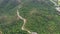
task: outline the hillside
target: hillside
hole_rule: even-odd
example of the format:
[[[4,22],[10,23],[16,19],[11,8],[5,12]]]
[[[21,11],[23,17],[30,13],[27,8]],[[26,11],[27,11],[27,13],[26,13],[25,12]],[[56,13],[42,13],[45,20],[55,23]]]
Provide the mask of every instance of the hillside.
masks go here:
[[[23,18],[27,19],[27,21],[25,27],[26,29],[32,32],[37,32],[39,34],[60,34],[60,15],[58,15],[58,13],[56,9],[55,8],[54,4],[48,0],[0,0],[0,33],[5,34],[30,34],[26,31],[21,29],[21,28],[23,24],[23,20],[19,19],[17,16],[16,10],[17,11],[18,9],[20,14]],[[22,8],[19,8],[20,7]]]

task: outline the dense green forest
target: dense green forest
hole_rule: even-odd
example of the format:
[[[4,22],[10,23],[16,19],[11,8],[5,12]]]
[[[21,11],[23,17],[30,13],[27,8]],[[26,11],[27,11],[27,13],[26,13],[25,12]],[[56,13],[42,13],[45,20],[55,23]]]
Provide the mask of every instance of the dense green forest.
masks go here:
[[[37,32],[38,34],[60,34],[60,16],[59,14],[55,8],[54,4],[48,0],[21,0],[21,2],[18,2],[18,0],[0,0],[0,34],[2,32],[2,34],[30,34],[26,31],[21,30],[21,28],[23,24],[23,21],[21,19],[17,19],[17,15],[16,14],[17,9],[19,10],[21,16],[27,19],[27,22],[25,26],[26,29],[30,30],[31,32]],[[18,7],[21,7],[20,9]],[[22,6],[22,7],[21,6]]]

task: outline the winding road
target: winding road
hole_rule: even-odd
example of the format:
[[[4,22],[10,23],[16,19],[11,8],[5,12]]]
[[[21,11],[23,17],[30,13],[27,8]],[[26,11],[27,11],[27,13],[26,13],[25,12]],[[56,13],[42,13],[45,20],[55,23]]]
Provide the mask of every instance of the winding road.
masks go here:
[[[24,21],[23,25],[22,25],[21,29],[27,31],[28,33],[32,33],[30,31],[25,28],[25,25],[27,20],[21,16],[20,15],[18,10],[17,9],[17,14],[18,18],[19,18]]]

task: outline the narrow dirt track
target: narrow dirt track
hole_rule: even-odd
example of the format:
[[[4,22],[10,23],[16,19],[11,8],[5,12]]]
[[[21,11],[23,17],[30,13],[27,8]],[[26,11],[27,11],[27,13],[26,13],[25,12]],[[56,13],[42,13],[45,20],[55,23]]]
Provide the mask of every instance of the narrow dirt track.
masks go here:
[[[17,9],[17,14],[18,18],[19,18],[24,21],[23,25],[22,25],[21,29],[27,31],[28,33],[32,33],[30,31],[25,28],[25,25],[27,20],[21,16],[19,15],[19,11]]]

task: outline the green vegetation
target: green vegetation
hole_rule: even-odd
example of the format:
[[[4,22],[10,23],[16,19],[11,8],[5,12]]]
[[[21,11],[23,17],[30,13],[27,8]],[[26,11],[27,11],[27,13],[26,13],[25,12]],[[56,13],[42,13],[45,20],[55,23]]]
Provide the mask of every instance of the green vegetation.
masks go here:
[[[58,0],[58,4],[60,5],[60,0]]]
[[[28,32],[21,30],[21,29],[23,22],[22,20],[18,19],[17,20],[17,15],[16,14],[17,8],[19,11],[21,16],[27,19],[27,24],[26,22],[25,28],[31,31],[32,32],[37,32],[39,34],[60,34],[60,15],[58,15],[58,13],[54,6],[55,5],[48,0],[39,0],[41,1],[35,0],[30,0],[32,1],[26,0],[27,1],[22,0],[22,4],[23,3],[21,8],[19,10],[18,7],[19,7],[20,3],[16,2],[17,1],[11,2],[13,0],[8,0],[7,4],[6,2],[4,3],[2,2],[0,6],[0,32],[1,30],[3,34],[28,34]]]

